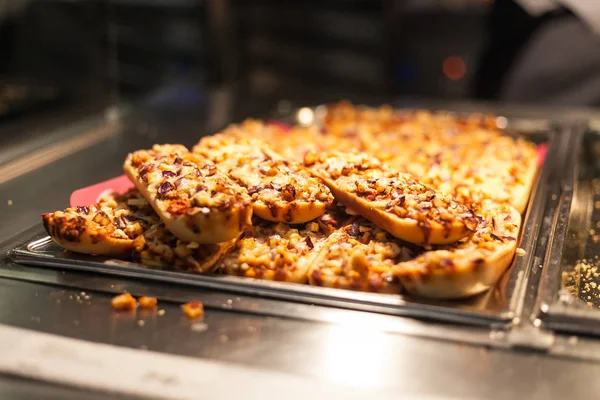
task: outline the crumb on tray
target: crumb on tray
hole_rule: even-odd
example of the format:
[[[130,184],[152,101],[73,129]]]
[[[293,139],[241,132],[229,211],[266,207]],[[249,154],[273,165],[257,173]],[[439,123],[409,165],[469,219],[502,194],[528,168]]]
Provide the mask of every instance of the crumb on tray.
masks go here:
[[[140,308],[149,310],[154,309],[156,308],[157,304],[157,299],[158,298],[154,297],[143,296],[138,298],[138,303],[140,307]]]
[[[181,306],[184,313],[188,318],[193,319],[200,317],[203,317],[204,313],[204,307],[202,303],[197,301],[192,301]]]
[[[137,305],[135,298],[128,293],[124,293],[116,296],[112,299],[111,304],[114,309],[118,311],[127,311],[134,310]]]

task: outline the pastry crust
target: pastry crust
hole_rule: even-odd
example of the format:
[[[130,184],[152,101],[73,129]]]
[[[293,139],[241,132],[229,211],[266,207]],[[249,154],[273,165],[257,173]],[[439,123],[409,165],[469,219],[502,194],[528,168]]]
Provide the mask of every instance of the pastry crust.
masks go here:
[[[252,211],[249,197],[245,190],[221,173],[212,162],[188,151],[185,147],[178,145],[156,145],[150,150],[141,150],[128,155],[124,165],[125,172],[156,211],[167,228],[178,238],[185,241],[205,244],[225,242],[238,237],[242,230],[249,225]]]
[[[225,274],[286,282],[303,283],[307,282],[307,273],[315,258],[328,237],[338,225],[338,219],[330,214],[325,214],[318,220],[299,225],[290,226],[285,224],[257,220],[254,226],[240,238],[232,250],[225,255],[220,264],[221,269]]]
[[[55,242],[65,249],[80,253],[119,257],[127,257],[131,255],[134,240],[145,232],[148,227],[158,222],[158,217],[148,203],[135,188],[122,195],[114,193],[103,196],[96,205],[68,208],[63,211],[42,214],[42,218],[45,229]]]
[[[443,246],[426,251],[409,261],[399,263],[394,267],[394,271],[400,278],[404,286],[409,292],[420,296],[432,298],[448,299],[468,297],[482,292],[494,285],[511,264],[515,254],[521,221],[520,213],[513,207],[504,204],[498,205],[488,201],[484,203],[481,210],[484,217],[480,223],[476,232],[473,237],[455,245]]]
[[[352,222],[330,236],[325,245],[319,253],[308,273],[310,285],[382,293],[399,294],[403,288],[400,281],[393,271],[394,265],[403,259],[403,246],[399,241],[364,218],[358,217]]]
[[[388,106],[373,108],[352,105],[346,101],[327,106],[323,129],[331,136],[337,136],[342,131],[357,130],[366,152],[380,159],[396,170],[409,173],[431,188],[450,194],[465,204],[476,204],[488,200],[513,205],[521,214],[525,211],[537,171],[537,154],[535,145],[520,138],[511,137],[497,127],[495,116],[476,114],[461,117],[447,112],[439,112],[394,110]]]
[[[199,273],[213,272],[217,263],[226,251],[230,249],[235,243],[236,239],[231,240],[223,243],[205,244],[200,244],[196,242],[185,242],[177,238],[166,229],[165,225],[161,222],[152,226],[142,235],[137,238],[134,242],[134,248],[133,259],[148,267],[164,269],[171,269]]]
[[[324,214],[333,201],[333,196],[328,188],[320,179],[313,176],[299,163],[287,160],[274,153],[264,142],[227,133],[223,133],[202,139],[194,148],[194,152],[210,159],[224,173],[241,186],[247,189],[252,199],[254,214],[263,219],[275,222],[283,222],[287,224],[296,224],[308,222]]]
[[[378,160],[361,153],[357,154],[345,153],[322,153],[318,155],[308,154],[305,158],[305,163],[313,174],[321,178],[330,188],[336,199],[398,238],[411,243],[420,244],[443,244],[452,243],[472,234],[477,225],[477,218],[471,210],[455,201],[451,196],[436,192],[420,183],[410,175],[390,171]]]

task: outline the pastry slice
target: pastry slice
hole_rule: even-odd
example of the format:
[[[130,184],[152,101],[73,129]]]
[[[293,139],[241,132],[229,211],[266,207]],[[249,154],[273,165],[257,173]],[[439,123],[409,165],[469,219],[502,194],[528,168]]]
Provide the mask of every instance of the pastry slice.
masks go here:
[[[337,200],[398,238],[410,243],[421,244],[446,244],[455,242],[472,234],[477,226],[478,218],[471,210],[455,201],[451,196],[435,191],[420,183],[410,175],[391,171],[378,160],[361,153],[330,153],[328,154],[308,154],[305,158],[305,164],[315,176],[320,177],[329,187]]]
[[[202,243],[222,243],[238,237],[244,227],[250,224],[252,209],[247,191],[222,174],[211,161],[190,152],[184,147],[179,145],[156,145],[150,150],[142,150],[129,154],[124,164],[125,172],[156,211],[168,230],[178,238],[184,241]]]
[[[310,285],[380,293],[400,293],[402,286],[399,279],[393,272],[393,266],[402,260],[406,253],[398,240],[364,218],[358,218],[353,222],[331,235],[326,244],[319,253],[308,274]]]
[[[220,263],[221,270],[227,274],[262,279],[299,283],[306,283],[308,271],[320,249],[324,244],[329,234],[338,226],[339,220],[329,214],[325,214],[320,219],[303,224],[291,226],[284,224],[257,220],[247,233],[238,240],[233,249],[224,256]]]
[[[265,220],[290,224],[305,223],[321,216],[333,202],[333,196],[327,186],[318,178],[311,175],[300,163],[286,160],[277,155],[261,141],[224,133],[202,139],[193,149],[196,153],[208,158],[224,173],[237,183],[246,189],[252,200],[254,214]]]
[[[521,221],[521,215],[516,209],[508,205],[498,205],[491,202],[485,202],[482,207],[483,218],[473,236],[456,244],[440,247],[426,251],[409,261],[399,263],[394,267],[394,271],[400,278],[404,286],[409,292],[423,297],[447,299],[468,297],[482,292],[494,285],[511,264],[516,250]]]
[[[177,238],[166,229],[164,223],[160,222],[149,228],[144,234],[137,237],[134,242],[134,246],[133,259],[142,264],[149,267],[164,269],[171,269],[199,273],[205,273],[213,271],[216,264],[226,251],[234,245],[236,238],[223,243],[205,244],[200,244],[197,242],[185,242]]]
[[[68,208],[63,211],[42,214],[42,218],[45,229],[55,242],[64,248],[74,252],[115,257],[130,257],[134,240],[140,236],[152,225],[159,222],[159,218],[137,189],[132,189],[122,195],[114,193],[103,196],[96,205]]]

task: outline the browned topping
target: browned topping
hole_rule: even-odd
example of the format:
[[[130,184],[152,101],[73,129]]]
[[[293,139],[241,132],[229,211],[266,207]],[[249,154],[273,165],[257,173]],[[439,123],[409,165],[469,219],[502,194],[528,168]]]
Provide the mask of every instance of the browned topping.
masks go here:
[[[291,226],[280,223],[265,222],[256,220],[254,226],[246,232],[236,244],[233,250],[226,254],[221,262],[222,270],[227,274],[274,280],[281,280],[297,282],[304,282],[311,261],[323,244],[330,230],[323,230],[318,223],[310,222],[306,224]]]
[[[79,244],[88,240],[91,247],[79,247],[74,251],[88,252],[98,254],[98,248],[92,245],[118,240],[121,246],[126,246],[129,241],[133,240],[140,235],[152,224],[158,222],[158,216],[136,189],[121,195],[113,193],[102,198],[97,205],[77,207],[42,215],[43,222],[50,236],[60,243],[65,242]],[[105,250],[100,249],[102,255]]]
[[[137,305],[135,298],[128,293],[115,296],[111,301],[111,304],[114,310],[119,311],[131,311],[136,309]]]
[[[334,234],[324,249],[325,252],[313,266],[309,275],[310,283],[317,286],[324,286],[376,292],[399,293],[400,289],[399,279],[392,273],[392,267],[402,259],[402,247],[396,239],[368,221],[361,218]]]
[[[183,313],[190,319],[203,318],[204,316],[204,307],[202,303],[198,301],[192,301],[190,302],[185,304],[181,306]]]
[[[426,240],[434,224],[440,226],[449,231],[451,224],[462,224],[465,228],[465,237],[467,231],[473,231],[477,228],[478,219],[472,211],[449,196],[435,191],[422,184],[410,175],[396,172],[390,170],[378,160],[363,154],[332,153],[328,154],[323,154],[309,157],[312,163],[311,169],[318,175],[331,180],[342,192],[358,196],[367,202],[371,208],[378,209],[403,219],[414,219],[422,229]]]
[[[198,272],[208,272],[212,271],[221,253],[225,251],[233,245],[233,241],[217,244],[200,244],[196,242],[187,242],[178,239],[166,229],[163,223],[158,223],[147,230],[144,235],[136,239],[134,243],[134,259],[146,266],[156,268],[171,269]]]
[[[156,166],[146,171],[144,182],[139,182],[157,209],[175,217],[165,222],[181,225],[183,230],[173,231],[182,238],[207,242],[211,240],[229,240],[239,234],[238,225],[242,226],[249,221],[250,210],[250,199],[245,189],[236,184],[218,170],[212,162],[201,156],[193,154],[184,147],[177,145],[156,145],[150,150],[141,150],[129,155],[125,163],[125,170],[137,181],[137,175],[141,175],[141,166],[150,163]],[[204,224],[214,223],[215,227],[204,229]],[[209,232],[219,232],[219,236],[209,236]],[[184,220],[181,216],[188,216]],[[227,221],[237,221],[232,223]]]

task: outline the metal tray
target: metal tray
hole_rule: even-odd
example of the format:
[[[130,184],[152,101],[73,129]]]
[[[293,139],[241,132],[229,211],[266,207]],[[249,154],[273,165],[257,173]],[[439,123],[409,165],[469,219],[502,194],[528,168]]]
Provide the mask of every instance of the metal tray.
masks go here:
[[[395,315],[406,316],[457,323],[498,328],[505,327],[521,314],[529,277],[532,266],[539,229],[544,218],[551,164],[547,160],[557,160],[560,154],[558,139],[559,130],[546,121],[509,119],[499,116],[498,121],[510,134],[521,135],[536,143],[546,143],[548,147],[546,161],[538,173],[530,199],[518,245],[527,251],[524,257],[516,257],[507,273],[502,277],[497,286],[475,297],[458,301],[433,301],[402,295],[390,295],[365,293],[295,284],[219,275],[195,275],[189,273],[147,269],[138,264],[118,260],[82,255],[66,252],[52,242],[40,227],[40,234],[9,251],[9,255],[16,263],[68,270],[73,270],[170,283],[310,304],[314,304]],[[308,113],[318,117],[318,108],[303,108],[280,120],[284,122],[306,122]],[[310,123],[319,123],[313,119]]]
[[[538,296],[537,316],[539,323],[550,329],[567,332],[600,335],[600,125],[592,124],[573,137],[573,151],[565,169],[567,173],[563,176],[563,194],[556,203],[557,213],[554,233],[547,255]]]

